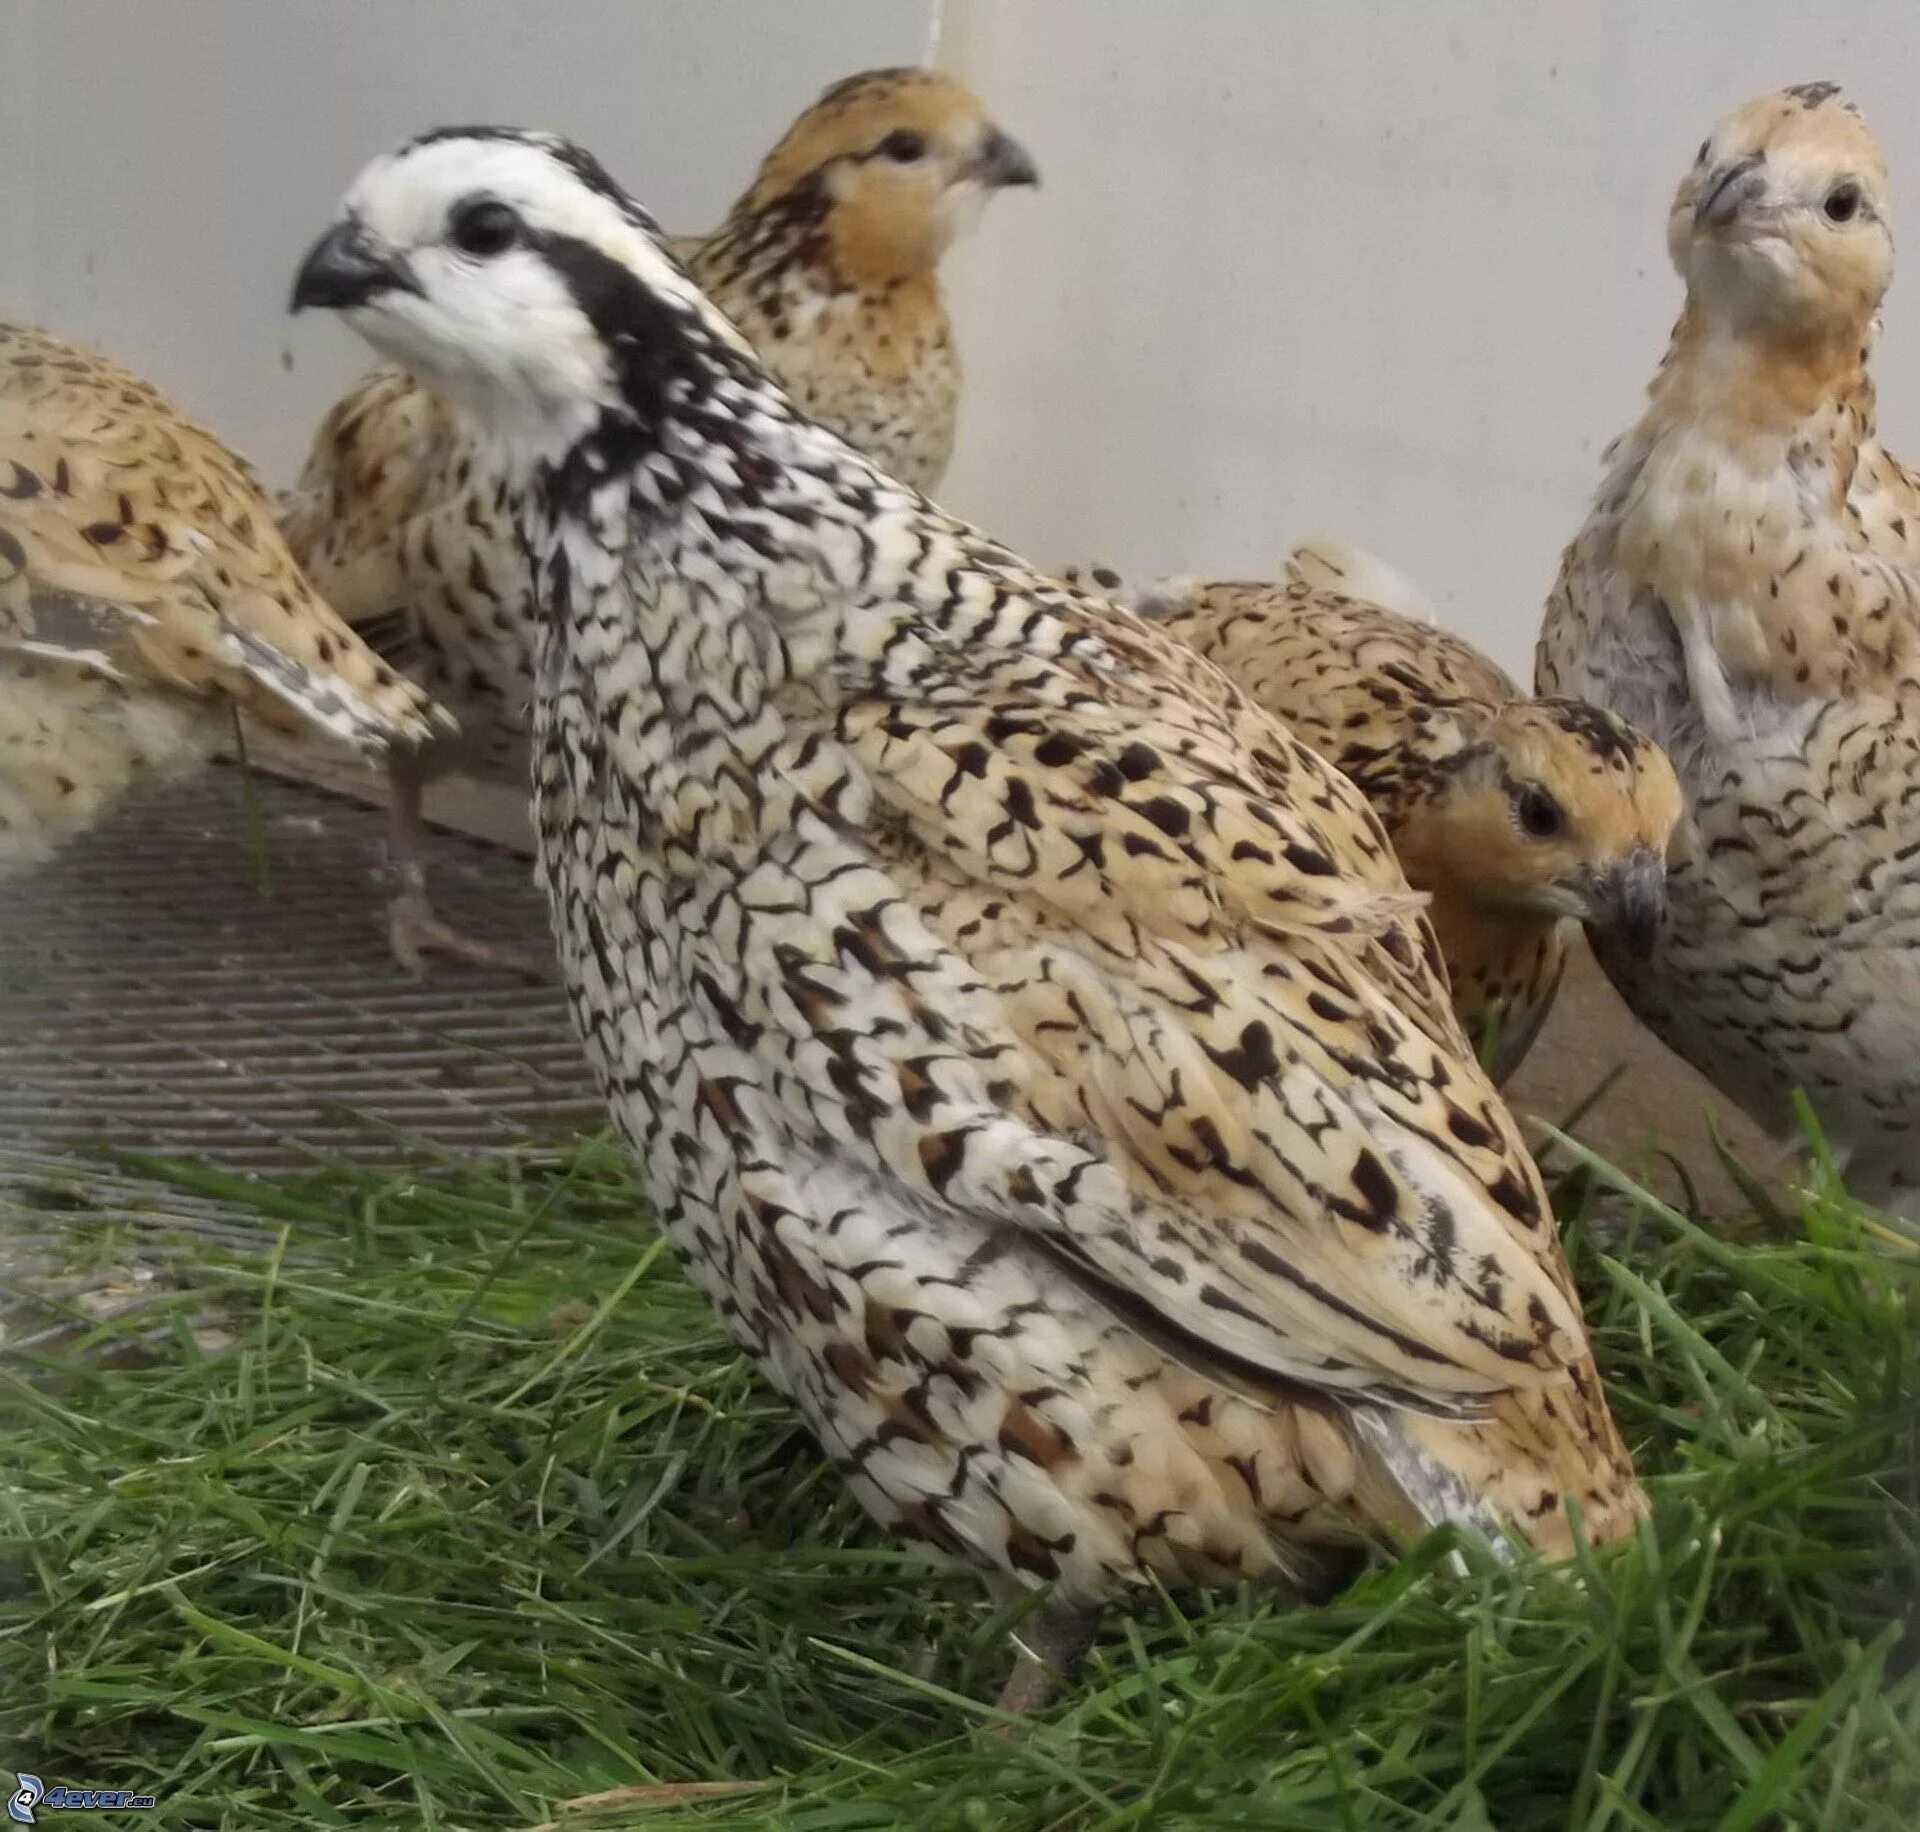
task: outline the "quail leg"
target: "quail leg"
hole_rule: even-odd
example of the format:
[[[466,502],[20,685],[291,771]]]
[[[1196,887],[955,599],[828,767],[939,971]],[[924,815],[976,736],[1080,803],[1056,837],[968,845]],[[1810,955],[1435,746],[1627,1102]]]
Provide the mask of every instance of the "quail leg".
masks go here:
[[[1013,1632],[1018,1656],[997,1701],[999,1711],[1020,1717],[1031,1717],[1052,1702],[1064,1680],[1070,1676],[1090,1646],[1098,1626],[1099,1614],[1096,1608],[1049,1604],[1035,1611]],[[1021,1733],[1022,1725],[1003,1723],[992,1726],[992,1734],[1012,1737]]]
[[[469,935],[444,920],[433,907],[427,889],[426,870],[427,830],[421,807],[424,784],[433,773],[419,754],[394,752],[389,761],[390,858],[399,889],[388,905],[389,946],[397,962],[414,977],[424,977],[430,952],[474,965],[514,973],[537,981],[553,977],[554,961],[550,951],[488,942]]]

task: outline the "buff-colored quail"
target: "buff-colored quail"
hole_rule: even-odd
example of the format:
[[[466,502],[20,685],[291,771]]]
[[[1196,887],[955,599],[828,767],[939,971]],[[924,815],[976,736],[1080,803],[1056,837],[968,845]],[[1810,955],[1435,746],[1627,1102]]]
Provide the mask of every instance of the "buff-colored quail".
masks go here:
[[[1679,785],[1660,748],[1624,720],[1582,700],[1528,697],[1474,646],[1420,618],[1421,606],[1378,561],[1318,546],[1296,551],[1281,582],[1166,580],[1133,599],[1133,607],[1219,665],[1239,687],[1350,778],[1374,804],[1412,886],[1427,893],[1457,1012],[1483,1061],[1501,1082],[1520,1065],[1548,1016],[1579,924],[1630,949],[1651,946],[1661,912],[1665,856],[1680,809]],[[1370,600],[1369,592],[1402,596],[1406,610]]]
[[[1860,1195],[1912,1208],[1920,1178],[1920,483],[1880,446],[1868,359],[1892,261],[1886,169],[1868,127],[1831,83],[1769,94],[1736,110],[1710,133],[1680,186],[1668,221],[1668,245],[1687,288],[1684,308],[1640,421],[1613,446],[1592,515],[1567,551],[1539,645],[1536,676],[1543,691],[1583,695],[1635,721],[1668,749],[1685,790],[1686,810],[1669,879],[1669,916],[1650,955],[1603,946],[1599,958],[1637,1015],[1758,1119],[1786,1132],[1803,1089]]]
[[[128,793],[204,763],[230,732],[236,709],[281,726],[314,728],[375,755],[428,742],[454,728],[423,692],[368,649],[315,592],[293,562],[247,466],[149,384],[104,358],[28,326],[0,322],[0,873],[37,864],[102,818]]]

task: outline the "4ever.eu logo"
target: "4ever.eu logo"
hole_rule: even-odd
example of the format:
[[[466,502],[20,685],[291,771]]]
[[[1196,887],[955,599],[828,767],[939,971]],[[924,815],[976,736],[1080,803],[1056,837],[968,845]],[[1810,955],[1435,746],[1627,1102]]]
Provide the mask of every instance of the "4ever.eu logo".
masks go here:
[[[147,1809],[156,1806],[156,1796],[124,1790],[81,1788],[56,1786],[49,1791],[38,1776],[16,1771],[16,1788],[7,1800],[8,1817],[17,1824],[37,1825],[36,1810],[102,1810]]]

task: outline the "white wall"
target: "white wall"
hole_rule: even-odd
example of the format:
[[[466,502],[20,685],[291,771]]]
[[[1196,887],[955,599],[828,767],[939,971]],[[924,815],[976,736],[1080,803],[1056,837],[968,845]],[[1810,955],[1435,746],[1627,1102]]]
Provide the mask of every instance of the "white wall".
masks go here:
[[[673,226],[709,223],[798,107],[839,74],[923,55],[938,14],[941,55],[1037,153],[1046,185],[1002,199],[952,265],[970,384],[948,501],[1044,561],[1103,556],[1140,570],[1264,571],[1298,531],[1339,532],[1372,545],[1435,594],[1450,619],[1520,666],[1561,544],[1579,520],[1603,443],[1633,415],[1676,303],[1660,237],[1670,190],[1715,114],[1762,87],[1827,76],[1850,84],[1884,139],[1896,178],[1896,232],[1920,246],[1920,11],[1907,0],[1857,0],[1843,11],[1778,0],[1459,0],[606,0],[0,0],[0,307],[105,346],[161,381],[279,477],[291,474],[322,405],[364,358],[343,329],[283,314],[297,257],[366,156],[433,121],[499,119],[560,126],[593,147]],[[1920,392],[1920,320],[1897,285],[1881,367],[1883,407],[1897,446]]]
[[[1905,0],[1820,7],[1781,0],[1475,0],[1426,5],[1379,0],[948,0],[942,55],[1034,149],[1046,188],[1001,203],[961,273],[956,307],[971,381],[948,500],[1038,559],[1102,556],[1142,569],[1264,573],[1296,533],[1338,533],[1370,545],[1435,596],[1446,619],[1524,669],[1543,597],[1595,484],[1600,450],[1635,414],[1678,303],[1662,237],[1670,195],[1714,117],[1753,93],[1799,80],[1842,80],[1880,134],[1894,174],[1896,239],[1920,248],[1920,10]],[[1879,368],[1883,413],[1895,450],[1920,444],[1920,305],[1896,283]]]

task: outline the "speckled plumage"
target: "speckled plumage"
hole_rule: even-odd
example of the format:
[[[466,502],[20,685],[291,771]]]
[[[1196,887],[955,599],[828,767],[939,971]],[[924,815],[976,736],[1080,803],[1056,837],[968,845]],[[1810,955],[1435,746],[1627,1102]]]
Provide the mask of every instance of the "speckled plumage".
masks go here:
[[[1536,667],[1542,687],[1597,698],[1653,731],[1675,758],[1689,809],[1670,885],[1670,921],[1646,962],[1603,951],[1601,960],[1641,1018],[1763,1121],[1788,1130],[1793,1088],[1804,1088],[1864,1195],[1909,1202],[1920,1175],[1920,560],[1920,484],[1879,445],[1867,357],[1892,261],[1884,167],[1867,127],[1830,84],[1759,98],[1716,126],[1680,188],[1669,223],[1669,243],[1688,299],[1641,419],[1613,448],[1593,514],[1568,550],[1548,609]]]
[[[98,819],[128,790],[204,761],[228,732],[234,706],[279,725],[310,725],[375,754],[451,727],[423,693],[371,653],[309,586],[294,563],[245,464],[150,385],[105,359],[30,327],[0,323],[0,870],[38,862]]]
[[[802,417],[656,243],[644,213],[543,138],[418,143],[369,169],[347,198],[374,261],[414,257],[478,183],[511,197],[540,239],[508,268],[407,297],[372,280],[351,318],[376,344],[464,394],[520,476],[544,609],[534,743],[540,861],[577,1025],[687,1270],[880,1519],[946,1554],[1085,1604],[1152,1575],[1180,1585],[1236,1575],[1305,1581],[1365,1532],[1504,1520],[1552,1551],[1569,1544],[1563,1494],[1577,1495],[1596,1538],[1623,1531],[1643,1504],[1599,1388],[1539,1177],[1453,1020],[1428,930],[1364,799],[1203,660],[1140,621],[1038,575]],[[541,288],[554,343],[501,313],[476,348],[447,327],[484,318],[488,287]],[[543,411],[516,423],[488,412],[496,377],[540,374]]]
[[[931,491],[950,459],[960,375],[936,267],[953,236],[994,187],[1034,181],[1032,166],[962,85],[934,71],[874,70],[834,86],[794,123],[716,232],[668,244],[760,350],[770,369],[808,412],[872,454],[891,473]],[[283,529],[300,560],[381,653],[457,708],[469,742],[427,759],[408,758],[396,786],[396,846],[404,855],[416,845],[418,778],[458,766],[512,778],[523,775],[535,618],[526,597],[507,484],[458,412],[402,369],[379,368],[364,378],[331,411],[317,433],[302,479],[283,504]],[[925,148],[917,159],[894,157],[905,135]],[[418,965],[419,948],[395,935],[403,957]],[[458,941],[439,924],[426,946]]]
[[[698,283],[746,335],[775,379],[802,410],[864,452],[886,473],[931,494],[937,489],[952,454],[961,374],[937,271],[939,259],[996,187],[1035,182],[1035,170],[1023,151],[992,125],[970,90],[938,71],[905,68],[866,72],[831,87],[789,130],[717,231],[704,239],[671,242]],[[886,149],[901,133],[917,136],[928,151],[905,166]]]
[[[1517,1069],[1551,1010],[1577,920],[1601,927],[1648,925],[1657,913],[1664,857],[1681,802],[1673,772],[1657,746],[1624,721],[1581,701],[1525,698],[1504,673],[1463,640],[1396,610],[1332,589],[1319,554],[1296,554],[1284,583],[1171,580],[1142,594],[1135,608],[1219,665],[1240,688],[1352,780],[1378,812],[1412,886],[1428,893],[1457,1014],[1497,1080]]]

